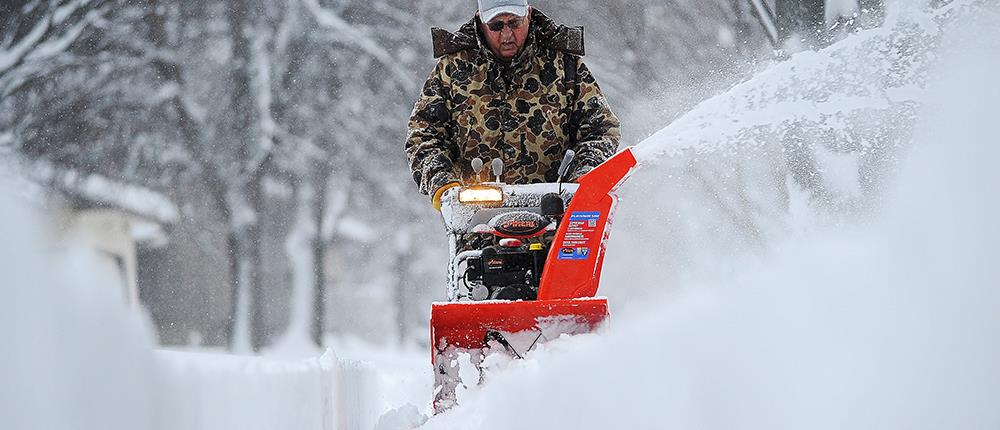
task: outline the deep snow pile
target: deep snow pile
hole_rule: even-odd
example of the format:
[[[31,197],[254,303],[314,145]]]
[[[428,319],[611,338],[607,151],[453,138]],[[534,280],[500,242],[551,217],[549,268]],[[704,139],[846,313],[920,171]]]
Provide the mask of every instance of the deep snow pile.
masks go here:
[[[156,355],[156,367],[162,378],[163,402],[158,405],[162,418],[157,424],[161,429],[274,429],[278,428],[317,429],[329,428],[328,423],[340,421],[347,423],[353,420],[337,413],[338,409],[353,400],[349,398],[338,398],[341,393],[337,386],[338,359],[331,353],[315,358],[278,360],[256,357],[186,352],[160,351]]]
[[[380,368],[328,352],[320,356],[315,349],[291,358],[273,351],[267,358],[156,350],[155,333],[142,311],[128,308],[114,273],[105,273],[93,249],[67,242],[65,236],[51,230],[55,216],[42,189],[0,161],[0,263],[2,304],[0,311],[0,429],[96,429],[104,430],[177,429],[371,429],[377,424],[380,414],[411,391],[399,389],[400,374],[414,375],[401,380],[429,399],[430,379],[412,368],[425,369],[426,357],[421,350],[415,365],[398,357],[375,356],[350,345],[337,345],[348,354],[374,360]]]
[[[10,429],[144,429],[155,428],[157,413],[156,375],[152,365],[152,332],[145,319],[127,311],[113,278],[96,272],[95,258],[80,250],[68,249],[55,251],[35,213],[26,209],[25,198],[30,184],[13,180],[0,168],[0,238],[0,271],[3,279],[0,283],[0,346],[0,427]]]
[[[457,408],[428,422],[428,429],[593,428],[997,428],[1000,414],[994,403],[1000,394],[1000,348],[994,340],[1000,321],[995,305],[1000,299],[1000,273],[995,250],[1000,240],[997,161],[1000,157],[994,130],[1000,96],[1000,11],[994,3],[958,2],[929,14],[912,7],[896,10],[887,28],[864,33],[821,52],[801,54],[706,104],[638,147],[644,166],[625,190],[604,280],[612,300],[627,301],[638,283],[674,292],[643,307],[626,307],[605,335],[575,338],[499,374]],[[824,163],[813,178],[803,174],[822,165],[766,164],[766,153],[790,161],[789,146],[768,147],[769,138],[799,132],[803,145],[814,145],[811,161]],[[906,156],[899,174],[870,188],[860,178],[877,174],[864,165],[870,162],[891,173],[896,159]],[[860,224],[840,222],[861,206],[879,214]],[[866,147],[888,144],[881,155],[866,159],[865,132],[881,134]],[[715,264],[727,272],[711,278],[689,274]],[[829,149],[833,142],[855,142],[859,150]],[[686,258],[691,267],[677,268],[676,258]],[[737,258],[756,249],[758,258]]]

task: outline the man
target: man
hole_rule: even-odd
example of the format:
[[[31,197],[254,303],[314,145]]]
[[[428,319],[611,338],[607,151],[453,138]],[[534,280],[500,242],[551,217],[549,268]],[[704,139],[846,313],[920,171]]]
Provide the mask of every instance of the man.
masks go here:
[[[580,58],[584,54],[583,29],[561,26],[528,5],[527,0],[479,0],[479,8],[475,17],[455,33],[436,28],[432,29],[434,56],[440,59],[425,84],[409,121],[405,149],[415,181],[421,193],[431,195],[433,206],[439,210],[442,193],[474,175],[469,161],[478,156],[486,162],[499,157],[505,164],[504,181],[516,184],[554,182],[565,150],[572,149],[577,153],[568,179],[572,182],[614,154],[620,139],[619,123],[589,70]]]

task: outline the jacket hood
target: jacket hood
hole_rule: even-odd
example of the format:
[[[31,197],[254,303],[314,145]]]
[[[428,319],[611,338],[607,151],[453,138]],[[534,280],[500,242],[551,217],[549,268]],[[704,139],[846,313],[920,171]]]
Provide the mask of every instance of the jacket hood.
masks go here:
[[[582,25],[573,27],[558,24],[534,7],[531,14],[531,33],[539,45],[555,50],[562,51],[581,56],[585,55],[584,42],[584,33]],[[431,28],[434,56],[436,58],[466,50],[475,50],[479,48],[481,43],[479,34],[478,17],[474,17],[464,25],[455,33],[438,27]]]

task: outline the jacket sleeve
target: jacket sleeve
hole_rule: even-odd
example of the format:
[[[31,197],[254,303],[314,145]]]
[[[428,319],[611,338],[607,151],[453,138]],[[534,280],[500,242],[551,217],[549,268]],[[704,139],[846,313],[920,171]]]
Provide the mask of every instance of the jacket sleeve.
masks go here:
[[[620,139],[620,124],[618,118],[613,112],[592,74],[581,59],[578,63],[577,82],[577,101],[571,117],[572,128],[575,132],[573,149],[576,154],[573,172],[567,176],[574,182],[581,176],[614,155],[617,150]]]
[[[449,129],[448,122],[452,119],[448,106],[448,93],[445,85],[444,60],[441,59],[423,86],[421,96],[416,103],[409,120],[405,148],[413,179],[421,193],[431,195],[441,186],[459,180],[454,168],[454,162],[458,155],[458,148],[449,137]]]

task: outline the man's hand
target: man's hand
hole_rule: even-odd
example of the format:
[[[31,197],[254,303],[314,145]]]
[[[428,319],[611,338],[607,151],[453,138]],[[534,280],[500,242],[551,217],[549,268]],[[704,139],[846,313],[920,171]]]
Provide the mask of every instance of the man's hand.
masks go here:
[[[575,168],[572,172],[567,175],[565,182],[570,183],[578,183],[578,179],[595,168],[592,166],[580,166],[579,168]]]
[[[441,199],[444,193],[449,189],[460,186],[460,182],[450,182],[438,188],[434,193],[432,199],[432,204],[436,210],[441,211]]]

